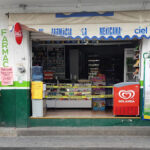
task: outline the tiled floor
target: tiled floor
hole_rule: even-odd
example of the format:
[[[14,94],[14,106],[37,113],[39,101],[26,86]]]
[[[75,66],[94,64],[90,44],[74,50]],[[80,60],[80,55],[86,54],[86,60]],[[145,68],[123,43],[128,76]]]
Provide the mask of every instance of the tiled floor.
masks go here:
[[[112,111],[95,111],[88,109],[49,109],[46,114],[45,117],[56,118],[102,118],[113,117],[113,115]]]

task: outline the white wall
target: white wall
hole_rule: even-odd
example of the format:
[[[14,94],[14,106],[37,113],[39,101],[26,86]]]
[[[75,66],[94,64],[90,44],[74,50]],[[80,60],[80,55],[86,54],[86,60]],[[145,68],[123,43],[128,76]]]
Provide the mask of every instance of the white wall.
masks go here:
[[[13,67],[14,81],[19,81],[20,83],[20,84],[24,81],[30,81],[30,48],[29,32],[27,31],[23,31],[23,40],[21,45],[18,45],[15,40],[15,38],[14,31],[10,32],[8,29],[8,16],[1,12],[0,15],[0,67]],[[7,51],[7,49],[8,47],[8,53],[4,54],[4,50]],[[8,40],[8,46],[7,46],[6,39]],[[8,63],[6,63],[6,59],[8,58]],[[23,69],[25,70],[23,73],[21,69]],[[5,59],[3,58],[5,57]]]
[[[150,8],[150,4],[149,0],[27,0],[23,1],[19,0],[1,0],[0,5],[0,10],[2,11],[13,13],[39,13],[37,12],[46,13],[67,12],[71,12],[90,11],[125,11],[132,10],[130,11],[137,10],[149,10]]]
[[[19,83],[22,83],[24,81],[30,81],[30,47],[29,32],[27,31],[23,31],[23,40],[21,44],[22,45],[18,45],[15,40],[15,36],[13,31],[12,33],[11,31],[9,39],[10,40],[9,45],[10,49],[14,54],[14,65],[13,63],[14,71],[14,79],[15,81],[19,81]]]
[[[9,57],[9,56],[11,52],[9,51],[9,47],[7,45],[6,39],[7,41],[9,36],[8,33],[9,35],[8,30],[8,18],[5,14],[1,13],[0,14],[0,64],[1,68],[3,66],[9,66],[9,64],[12,64],[13,59],[9,58],[11,59],[8,58],[8,64],[6,61],[6,57],[4,62],[4,56]],[[4,50],[5,52],[7,51],[9,52],[4,54]],[[7,49],[8,47],[8,51]],[[8,42],[9,44],[9,41]]]
[[[144,77],[144,63],[143,54],[146,52],[150,52],[150,39],[144,39],[146,38],[142,39],[142,46],[141,59],[141,76],[140,80],[143,81]]]

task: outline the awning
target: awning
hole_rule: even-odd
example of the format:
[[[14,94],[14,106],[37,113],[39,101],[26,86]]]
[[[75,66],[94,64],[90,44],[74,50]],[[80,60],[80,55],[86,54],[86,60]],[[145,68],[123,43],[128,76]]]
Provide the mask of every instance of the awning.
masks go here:
[[[146,38],[150,38],[150,11],[137,11],[133,12],[105,12],[85,13],[59,14],[9,14],[9,21],[10,31],[12,31],[13,27],[17,21],[18,22],[22,25],[22,28],[30,31],[34,31],[41,32],[52,35],[53,36],[59,36],[67,38],[76,39],[76,38],[81,39],[99,39],[97,40],[104,39],[115,39],[113,40],[120,39],[127,39],[125,38],[131,39],[135,38],[140,39],[144,37]]]

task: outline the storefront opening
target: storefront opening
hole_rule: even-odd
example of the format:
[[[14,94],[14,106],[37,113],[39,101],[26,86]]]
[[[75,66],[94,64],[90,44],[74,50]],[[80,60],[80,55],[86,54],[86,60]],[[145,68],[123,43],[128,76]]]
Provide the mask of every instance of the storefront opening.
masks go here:
[[[38,106],[31,107],[36,107],[37,111],[32,115],[36,117],[36,113],[40,113],[39,112],[38,108],[41,104],[45,111],[41,111],[41,115],[45,117],[56,118],[107,118],[114,117],[113,112],[113,85],[122,82],[129,82],[138,81],[139,79],[138,72],[139,74],[139,66],[136,56],[138,53],[135,48],[139,46],[139,41],[137,40],[128,41],[126,40],[100,43],[100,41],[77,41],[33,41],[32,46],[32,81],[44,82],[43,93],[43,101],[39,102]],[[32,105],[35,103],[33,98]],[[41,70],[38,73],[37,69]]]

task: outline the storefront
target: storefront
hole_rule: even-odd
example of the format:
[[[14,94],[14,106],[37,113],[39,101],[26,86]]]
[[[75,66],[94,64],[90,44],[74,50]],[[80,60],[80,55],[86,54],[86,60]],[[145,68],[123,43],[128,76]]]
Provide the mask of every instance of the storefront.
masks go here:
[[[145,119],[149,119],[149,101],[143,98],[144,64],[143,53],[148,52],[150,32],[149,19],[147,15],[147,11],[141,11],[139,12],[117,12],[95,13],[49,14],[9,14],[10,42],[13,45],[10,49],[15,52],[13,66],[15,86],[21,88],[15,92],[16,100],[16,112],[19,117],[16,121],[16,126],[84,126],[117,125],[149,125],[148,121],[142,119],[145,113]],[[123,113],[117,114],[113,113],[114,105],[114,85],[123,82],[136,82],[137,85],[141,84],[138,93],[139,102],[137,104],[137,109],[135,114],[133,113],[135,109],[130,107],[127,114]],[[21,44],[16,44],[14,30],[16,22],[20,23],[23,34],[23,40]],[[120,95],[126,99],[123,103],[134,103],[133,98],[135,94],[130,90],[126,89]],[[144,95],[148,100],[148,95],[145,88]],[[148,63],[144,71],[148,71]],[[14,86],[10,84],[7,88]]]
[[[47,110],[45,115],[33,111],[32,117],[35,118],[41,117],[58,118],[110,118],[114,118],[113,109],[113,85],[122,82],[139,82],[139,73],[137,69],[139,70],[139,47],[140,41],[137,40],[133,41],[119,41],[98,43],[99,41],[95,40],[89,41],[89,39],[85,45],[82,40],[78,41],[74,40],[74,41],[68,40],[70,41],[53,41],[50,44],[49,41],[43,41],[33,42],[32,61],[32,101],[33,105],[40,102],[43,106],[45,100],[47,105]],[[44,83],[44,89],[40,92],[44,91],[44,97],[39,97],[42,95],[37,96],[37,89],[40,94],[39,88],[33,87],[37,84],[41,84],[40,81]],[[35,109],[36,105],[32,107]]]

